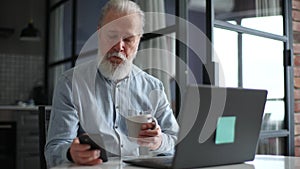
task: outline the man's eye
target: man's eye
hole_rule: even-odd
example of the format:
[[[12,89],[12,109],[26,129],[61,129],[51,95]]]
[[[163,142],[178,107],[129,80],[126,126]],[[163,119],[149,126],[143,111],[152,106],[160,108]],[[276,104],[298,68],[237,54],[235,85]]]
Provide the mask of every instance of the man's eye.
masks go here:
[[[129,43],[133,43],[135,39],[133,38],[135,37],[127,37],[129,38],[125,38],[124,41],[125,42]]]
[[[119,37],[116,35],[108,35],[106,36],[110,39],[117,39]]]
[[[127,38],[123,40],[126,42],[131,43],[132,41],[133,40]]]

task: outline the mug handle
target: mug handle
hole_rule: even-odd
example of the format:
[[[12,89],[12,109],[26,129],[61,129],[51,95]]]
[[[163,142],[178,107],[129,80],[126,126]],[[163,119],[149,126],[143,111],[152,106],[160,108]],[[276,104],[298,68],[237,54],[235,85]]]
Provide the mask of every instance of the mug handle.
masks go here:
[[[155,122],[155,126],[151,129],[153,130],[157,128],[157,123],[158,125],[157,119],[154,117],[152,117],[152,122]]]

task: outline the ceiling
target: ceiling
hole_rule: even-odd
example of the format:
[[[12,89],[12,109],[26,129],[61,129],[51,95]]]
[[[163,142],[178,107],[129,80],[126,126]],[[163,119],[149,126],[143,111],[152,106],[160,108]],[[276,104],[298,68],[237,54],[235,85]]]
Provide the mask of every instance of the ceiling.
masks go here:
[[[33,53],[42,53],[43,43],[37,44],[26,42],[21,42],[19,38],[22,29],[26,27],[31,18],[33,19],[35,27],[41,31],[42,37],[44,37],[45,21],[45,0],[1,0],[0,5],[0,52],[3,53],[28,53],[26,54]]]

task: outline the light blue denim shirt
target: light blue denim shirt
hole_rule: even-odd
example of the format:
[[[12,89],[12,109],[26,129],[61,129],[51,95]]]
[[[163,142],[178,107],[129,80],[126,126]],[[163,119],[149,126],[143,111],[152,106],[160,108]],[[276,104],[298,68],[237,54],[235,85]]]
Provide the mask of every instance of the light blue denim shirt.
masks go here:
[[[128,139],[125,118],[129,113],[137,113],[150,110],[160,126],[162,131],[162,143],[160,147],[151,153],[173,153],[179,127],[171,109],[169,103],[165,94],[163,84],[157,79],[133,65],[130,75],[117,83],[115,83],[103,77],[99,71],[96,64],[88,63],[66,72],[61,76],[57,84],[54,92],[52,108],[45,152],[46,160],[49,167],[58,165],[67,161],[67,152],[73,140],[77,136],[79,128],[79,123],[86,133],[96,133],[101,135],[106,149],[113,154],[124,156],[135,156],[139,154],[138,145],[134,142]],[[74,85],[76,77],[83,82],[79,85]],[[93,85],[86,85],[88,80]]]

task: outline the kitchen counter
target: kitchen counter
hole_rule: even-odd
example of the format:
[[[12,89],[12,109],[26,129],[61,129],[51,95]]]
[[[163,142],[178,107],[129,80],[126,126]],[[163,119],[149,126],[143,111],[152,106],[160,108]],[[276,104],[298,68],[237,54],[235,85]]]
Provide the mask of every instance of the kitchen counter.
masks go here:
[[[29,111],[34,110],[38,110],[38,106],[25,106],[11,105],[1,105],[0,107],[0,111],[3,110],[31,110]]]
[[[21,110],[27,111],[31,111],[38,110],[38,106],[26,106],[10,105],[0,105],[0,111],[5,110],[18,110],[23,111]],[[46,106],[46,109],[50,108],[50,106]]]
[[[37,119],[38,119],[38,107],[40,106],[27,106],[9,105],[0,105],[0,121],[16,121],[19,117],[20,119],[20,115],[24,116],[25,119],[29,118],[33,118],[31,117],[32,115],[36,116],[34,118]],[[52,106],[47,106],[46,109],[50,109],[51,107]]]

